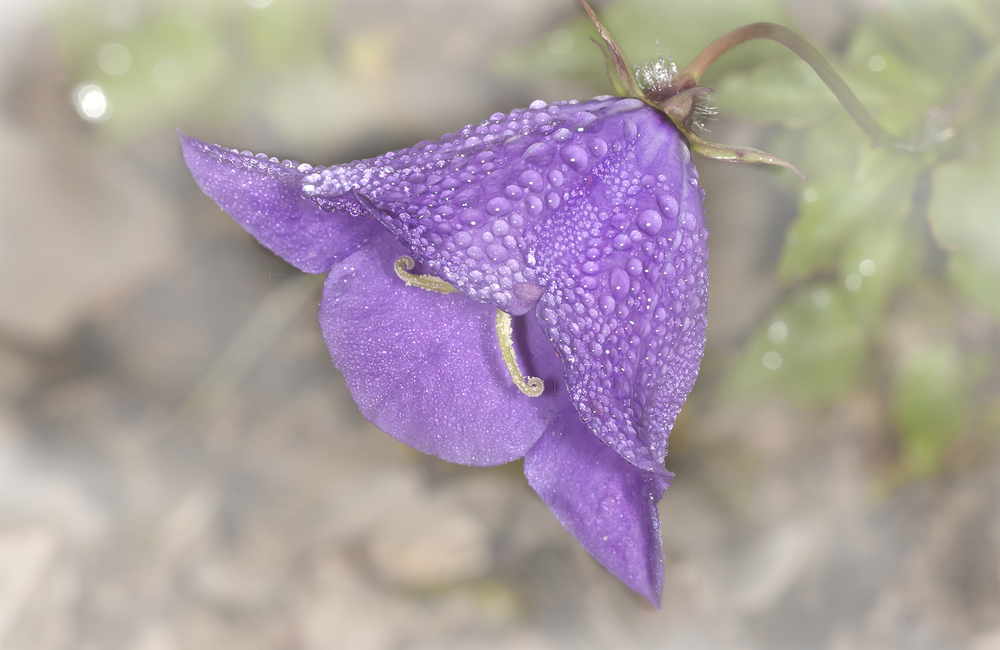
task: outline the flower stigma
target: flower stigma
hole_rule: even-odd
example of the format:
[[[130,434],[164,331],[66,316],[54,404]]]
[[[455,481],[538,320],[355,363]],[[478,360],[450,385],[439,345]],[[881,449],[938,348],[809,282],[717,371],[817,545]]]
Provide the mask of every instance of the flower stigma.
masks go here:
[[[447,282],[435,276],[428,274],[413,274],[408,272],[414,268],[415,261],[412,257],[404,255],[398,258],[394,264],[394,269],[397,276],[406,283],[407,286],[415,286],[422,289],[443,294],[458,293],[457,289]]]
[[[544,382],[538,377],[525,377],[521,372],[517,364],[512,337],[513,332],[511,315],[498,309],[496,313],[496,329],[498,342],[504,363],[514,383],[521,392],[530,397],[537,397],[541,395],[544,389]]]

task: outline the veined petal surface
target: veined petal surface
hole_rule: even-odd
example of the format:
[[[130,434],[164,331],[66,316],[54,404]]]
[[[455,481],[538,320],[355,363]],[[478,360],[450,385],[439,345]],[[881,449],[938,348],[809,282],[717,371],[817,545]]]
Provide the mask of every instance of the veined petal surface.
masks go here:
[[[579,419],[572,407],[567,404],[557,419],[525,457],[524,470],[527,481],[549,507],[560,522],[596,560],[624,583],[659,608],[664,576],[662,544],[657,504],[668,486],[672,475],[641,470],[626,461],[598,439]]]
[[[319,314],[323,334],[334,361],[364,417],[402,443],[451,462],[479,466],[495,465],[521,458],[544,432],[561,404],[568,404],[563,387],[561,363],[533,318],[516,319],[514,340],[522,370],[545,381],[545,392],[535,399],[524,395],[515,386],[503,362],[496,337],[496,308],[471,300],[460,294],[442,295],[406,285],[392,270],[396,258],[409,253],[388,232],[332,268],[325,283]]]
[[[383,230],[368,214],[357,201],[341,201],[336,212],[324,210],[302,196],[301,180],[312,167],[291,161],[280,162],[263,154],[242,153],[181,135],[182,148],[186,163],[201,189],[263,245],[300,270],[311,273],[323,273]]]

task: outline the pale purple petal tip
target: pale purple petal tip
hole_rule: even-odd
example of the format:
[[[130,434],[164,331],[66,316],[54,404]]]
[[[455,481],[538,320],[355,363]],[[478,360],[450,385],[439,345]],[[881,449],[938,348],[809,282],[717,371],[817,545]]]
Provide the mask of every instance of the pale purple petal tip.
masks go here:
[[[672,473],[640,470],[625,460],[597,438],[579,419],[575,411],[567,405],[556,421],[526,455],[523,467],[527,480],[563,525],[597,561],[629,587],[659,607],[663,587],[664,563],[657,505],[672,477]]]
[[[325,272],[335,263],[354,252],[365,242],[382,230],[381,226],[365,214],[357,216],[323,210],[313,202],[302,197],[301,180],[306,174],[292,160],[282,163],[262,155],[256,156],[209,144],[180,134],[184,158],[194,178],[201,189],[263,245],[302,271],[313,273]]]

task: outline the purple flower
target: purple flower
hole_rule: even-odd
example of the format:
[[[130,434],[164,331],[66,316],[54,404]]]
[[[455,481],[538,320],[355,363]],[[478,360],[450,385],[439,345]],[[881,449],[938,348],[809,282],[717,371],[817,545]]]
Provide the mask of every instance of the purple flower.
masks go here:
[[[633,98],[599,97],[586,102],[534,103],[527,109],[500,114],[437,140],[367,160],[322,168],[214,146],[182,136],[185,159],[200,187],[264,245],[306,273],[328,272],[318,316],[330,352],[364,417],[403,443],[452,462],[482,467],[524,458],[526,480],[585,549],[626,584],[658,606],[663,584],[663,564],[657,504],[673,475],[663,467],[670,429],[696,378],[705,340],[707,288],[707,236],[697,175],[682,135],[664,114]]]

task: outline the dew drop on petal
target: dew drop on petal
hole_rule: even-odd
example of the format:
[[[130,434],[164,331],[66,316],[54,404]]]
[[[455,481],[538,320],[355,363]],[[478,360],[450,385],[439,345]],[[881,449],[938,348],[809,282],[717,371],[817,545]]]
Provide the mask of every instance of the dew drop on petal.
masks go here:
[[[612,245],[616,250],[623,251],[630,250],[633,246],[631,239],[625,234],[619,234],[613,239]]]
[[[589,140],[588,145],[591,154],[596,161],[604,157],[608,151],[608,147],[607,142],[603,139],[598,137],[594,137]]]
[[[500,197],[495,197],[487,202],[486,209],[489,214],[494,216],[498,216],[509,212],[513,205],[506,198]]]
[[[589,158],[585,150],[581,147],[577,145],[568,145],[562,149],[561,156],[564,162],[576,171],[580,171],[586,168],[589,163]]]
[[[609,280],[611,292],[613,297],[620,300],[628,294],[630,282],[630,279],[625,269],[616,266],[612,269]]]
[[[639,217],[638,224],[639,229],[649,235],[656,235],[660,230],[662,226],[662,217],[658,211],[650,209],[642,212]]]
[[[526,170],[520,174],[518,181],[522,186],[536,193],[544,189],[544,180],[539,172],[532,170]]]
[[[661,194],[657,199],[657,203],[661,209],[668,218],[672,218],[677,215],[679,208],[676,198],[669,194]]]

